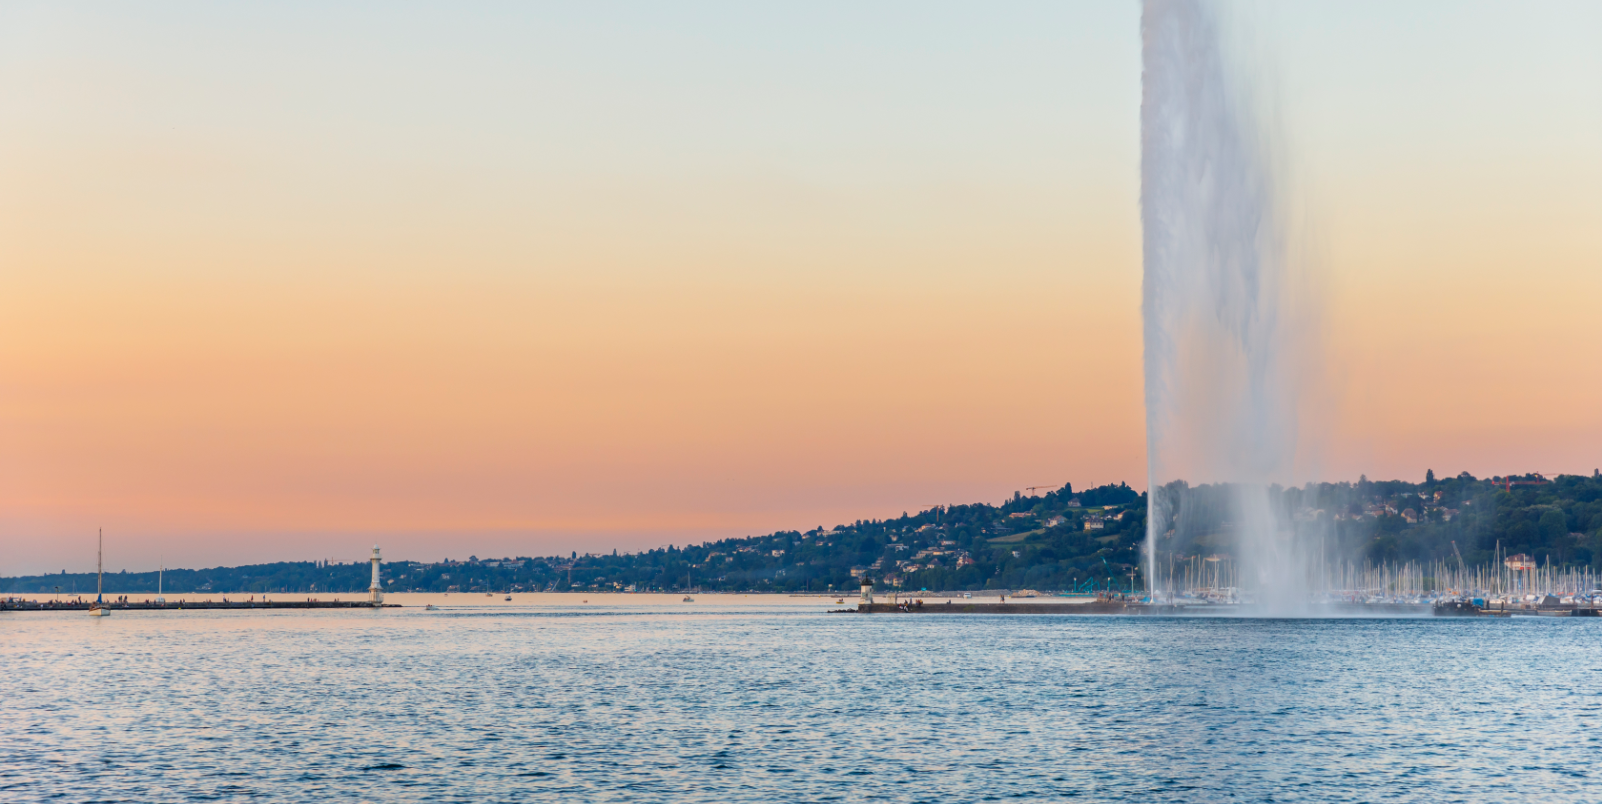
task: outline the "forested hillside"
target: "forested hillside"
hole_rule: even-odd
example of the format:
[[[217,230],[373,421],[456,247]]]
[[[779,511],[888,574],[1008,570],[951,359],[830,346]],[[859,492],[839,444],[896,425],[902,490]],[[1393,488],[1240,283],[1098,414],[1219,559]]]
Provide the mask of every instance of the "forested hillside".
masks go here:
[[[388,591],[703,590],[796,592],[855,590],[863,573],[880,585],[916,590],[1015,589],[1061,590],[1142,587],[1140,552],[1146,529],[1147,497],[1120,483],[1077,492],[1070,487],[1038,496],[1017,495],[1005,503],[950,506],[892,518],[619,554],[487,558],[476,556],[438,562],[394,561],[383,566]],[[1298,535],[1336,559],[1359,561],[1447,560],[1457,546],[1466,563],[1490,563],[1495,554],[1527,553],[1555,565],[1600,565],[1600,477],[1564,476],[1550,480],[1533,476],[1495,483],[1463,475],[1418,483],[1368,480],[1263,491]],[[264,592],[306,594],[362,591],[369,583],[369,564],[359,555],[346,565],[297,562],[166,572],[164,589],[173,592]],[[1160,547],[1168,561],[1232,551],[1233,509],[1225,486],[1177,487],[1169,498],[1186,501],[1175,532],[1163,533]],[[93,592],[93,573],[0,578],[0,593]],[[155,592],[156,573],[118,573],[106,576],[107,594]]]

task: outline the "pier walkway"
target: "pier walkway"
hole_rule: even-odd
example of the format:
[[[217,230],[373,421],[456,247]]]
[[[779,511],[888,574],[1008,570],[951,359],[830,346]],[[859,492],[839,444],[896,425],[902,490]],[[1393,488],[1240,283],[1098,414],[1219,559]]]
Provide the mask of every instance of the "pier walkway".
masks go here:
[[[306,600],[296,601],[262,600],[248,601],[176,601],[166,603],[144,602],[108,602],[103,605],[111,611],[174,611],[197,610],[328,609],[364,609],[400,607],[400,604],[375,604],[365,601],[334,601]],[[0,611],[88,611],[93,601],[39,601],[16,599],[2,599],[0,603]]]
[[[856,611],[863,613],[974,614],[1143,614],[1160,613],[1151,609],[1171,609],[1172,607],[1156,607],[1118,601],[1103,601],[1076,603],[994,602],[987,603],[961,599],[925,601],[922,606],[909,601],[864,604],[859,602]]]
[[[1257,612],[1253,606],[1240,604],[1201,605],[1152,605],[1139,602],[1114,600],[1079,603],[1045,603],[1029,601],[982,602],[960,599],[924,600],[923,606],[911,601],[858,603],[855,612],[881,614],[932,614],[1127,615],[1184,616],[1254,616]],[[1428,617],[1434,614],[1431,604],[1381,603],[1372,604],[1340,602],[1310,605],[1302,614],[1327,617]],[[1476,611],[1451,616],[1520,616],[1599,617],[1599,609],[1591,607],[1538,608]]]

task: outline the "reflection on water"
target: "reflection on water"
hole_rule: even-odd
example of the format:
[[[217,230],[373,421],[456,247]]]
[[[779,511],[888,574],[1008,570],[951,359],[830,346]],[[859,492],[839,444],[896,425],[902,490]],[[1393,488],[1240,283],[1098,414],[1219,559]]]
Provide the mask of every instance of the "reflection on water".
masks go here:
[[[1534,619],[1266,620],[1031,616],[825,615],[834,598],[624,596],[514,595],[514,602],[455,594],[391,597],[411,607],[378,611],[121,612],[104,620],[67,612],[0,614],[0,799],[518,801],[536,798],[599,801],[981,800],[997,798],[1157,801],[1462,801],[1599,800],[1601,633],[1598,621]]]

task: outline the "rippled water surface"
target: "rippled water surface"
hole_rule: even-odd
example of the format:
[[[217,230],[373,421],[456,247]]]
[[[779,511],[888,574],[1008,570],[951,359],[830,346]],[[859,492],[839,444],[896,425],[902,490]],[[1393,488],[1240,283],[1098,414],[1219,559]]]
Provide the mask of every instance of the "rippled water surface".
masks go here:
[[[1600,795],[1601,628],[1598,620],[1488,619],[1263,620],[1036,616],[826,614],[827,602],[753,599],[648,605],[554,602],[378,611],[277,612],[29,613],[0,614],[0,799],[83,801],[870,801],[1086,800],[1105,801],[1599,801]]]

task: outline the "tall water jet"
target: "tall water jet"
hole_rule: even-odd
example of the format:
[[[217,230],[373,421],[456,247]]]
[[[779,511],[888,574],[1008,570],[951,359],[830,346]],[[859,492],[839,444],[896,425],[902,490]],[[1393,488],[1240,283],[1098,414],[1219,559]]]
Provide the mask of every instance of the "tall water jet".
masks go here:
[[[1144,365],[1149,501],[1145,563],[1149,591],[1162,597],[1171,574],[1160,558],[1234,547],[1238,577],[1264,610],[1286,614],[1302,603],[1303,566],[1286,517],[1272,502],[1268,484],[1288,477],[1297,448],[1298,342],[1274,144],[1253,79],[1255,71],[1232,58],[1219,3],[1202,0],[1146,0],[1142,13],[1143,69],[1141,195],[1143,232]],[[1189,528],[1187,482],[1227,483],[1231,509],[1220,532]]]

